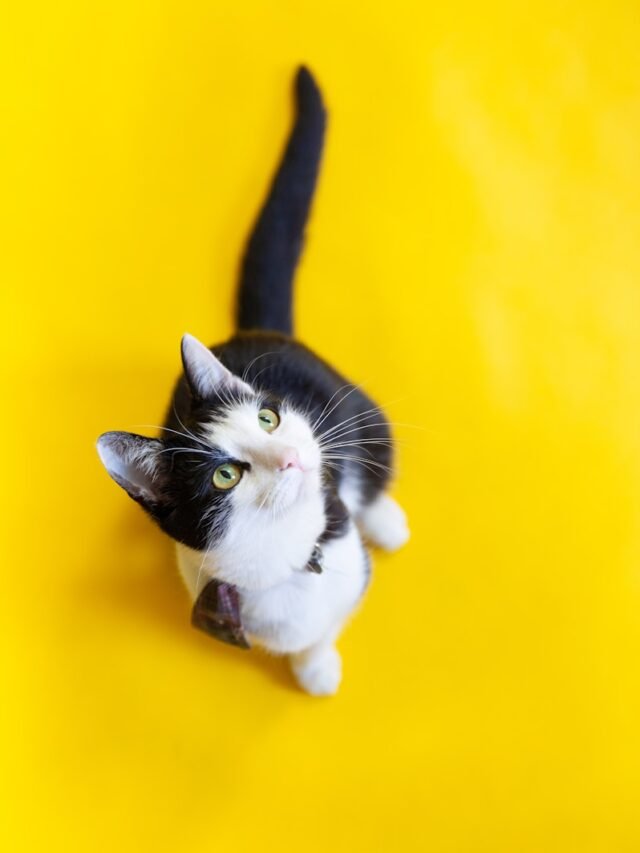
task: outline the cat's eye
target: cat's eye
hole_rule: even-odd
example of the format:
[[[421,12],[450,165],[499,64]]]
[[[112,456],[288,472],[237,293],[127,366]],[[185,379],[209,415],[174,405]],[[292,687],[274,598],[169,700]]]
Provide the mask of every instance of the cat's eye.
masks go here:
[[[280,422],[280,419],[276,412],[267,408],[262,408],[258,414],[258,418],[261,428],[268,432],[273,432],[278,426]]]
[[[239,466],[231,463],[225,463],[217,467],[213,475],[213,484],[217,489],[226,490],[230,489],[237,485],[240,480],[242,475],[242,471]]]

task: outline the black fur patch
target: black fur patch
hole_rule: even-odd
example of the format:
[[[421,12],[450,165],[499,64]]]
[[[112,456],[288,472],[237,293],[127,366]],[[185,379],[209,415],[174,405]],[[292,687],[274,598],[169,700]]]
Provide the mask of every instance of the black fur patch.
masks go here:
[[[177,435],[167,441],[166,464],[170,466],[168,474],[167,503],[155,517],[161,528],[176,540],[197,550],[203,550],[222,538],[227,528],[231,512],[231,492],[214,488],[212,482],[214,470],[222,463],[231,461],[227,455],[214,448],[204,451],[204,447],[194,442],[188,442]]]

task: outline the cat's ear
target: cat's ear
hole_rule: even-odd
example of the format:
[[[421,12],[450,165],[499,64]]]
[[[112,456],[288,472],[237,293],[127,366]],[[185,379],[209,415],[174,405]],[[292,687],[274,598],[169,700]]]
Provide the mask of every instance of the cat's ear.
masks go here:
[[[204,399],[227,394],[253,394],[251,387],[241,379],[229,371],[213,354],[205,345],[189,334],[185,334],[182,339],[181,348],[182,360],[186,378],[193,395],[198,399]]]
[[[100,436],[97,443],[97,448],[100,458],[111,477],[136,501],[152,512],[168,504],[167,490],[169,465],[162,452],[165,448],[161,441],[126,432],[107,432]]]

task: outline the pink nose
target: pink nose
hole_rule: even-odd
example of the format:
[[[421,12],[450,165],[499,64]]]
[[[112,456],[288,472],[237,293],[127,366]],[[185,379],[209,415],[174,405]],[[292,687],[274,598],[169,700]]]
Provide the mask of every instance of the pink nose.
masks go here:
[[[288,447],[283,450],[280,455],[278,461],[278,470],[283,471],[292,468],[302,469],[300,460],[299,455],[296,449],[292,447]]]

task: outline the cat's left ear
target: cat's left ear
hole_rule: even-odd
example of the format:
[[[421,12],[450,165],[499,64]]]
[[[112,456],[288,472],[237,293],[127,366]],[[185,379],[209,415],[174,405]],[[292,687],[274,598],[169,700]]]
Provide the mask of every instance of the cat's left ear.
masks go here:
[[[194,397],[204,400],[217,396],[225,396],[225,394],[253,394],[251,387],[241,379],[229,371],[213,354],[208,348],[193,336],[185,334],[182,339],[181,348],[182,360],[186,378]]]
[[[97,443],[97,449],[101,460],[111,477],[137,502],[153,515],[170,504],[166,489],[169,481],[169,465],[166,455],[161,452],[166,448],[162,441],[126,432],[107,432],[100,436]]]

